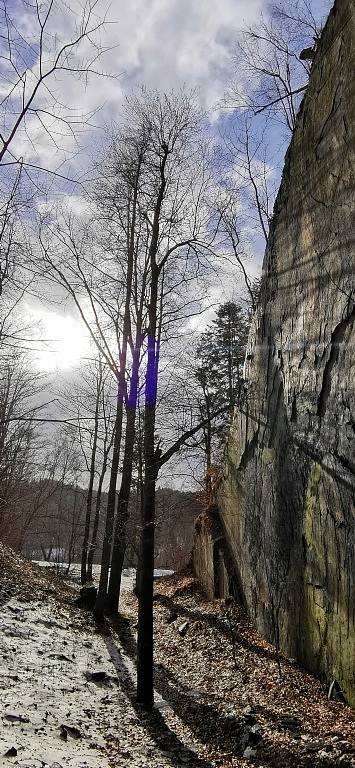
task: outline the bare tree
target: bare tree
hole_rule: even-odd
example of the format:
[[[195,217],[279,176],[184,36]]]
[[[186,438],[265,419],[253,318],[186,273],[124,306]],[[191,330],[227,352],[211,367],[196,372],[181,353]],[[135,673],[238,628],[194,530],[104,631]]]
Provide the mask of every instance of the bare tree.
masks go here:
[[[175,284],[175,299],[179,287],[191,277],[190,269],[196,275],[202,267],[204,256],[213,249],[214,233],[208,231],[208,221],[206,217],[205,198],[208,176],[201,144],[200,121],[193,99],[189,94],[172,95],[144,94],[144,98],[132,105],[132,119],[139,120],[140,125],[149,127],[150,191],[149,207],[144,205],[149,217],[148,248],[149,269],[147,290],[148,318],[146,367],[144,381],[144,471],[138,625],[137,688],[138,701],[149,707],[153,700],[153,595],[155,494],[157,475],[162,462],[160,444],[156,440],[156,421],[159,371],[162,342],[167,322],[171,323],[171,305],[168,298]],[[183,312],[174,306],[174,318],[181,323]]]
[[[125,549],[123,542],[125,532],[132,475],[132,457],[135,434],[135,421],[139,382],[139,370],[144,333],[142,327],[144,312],[146,273],[146,260],[143,255],[143,268],[141,262],[141,252],[144,247],[144,237],[139,209],[139,195],[142,182],[142,171],[147,147],[145,135],[138,135],[127,128],[114,137],[108,154],[110,183],[100,188],[100,194],[96,196],[100,207],[104,206],[104,216],[109,216],[116,240],[116,261],[125,277],[123,318],[121,334],[118,341],[119,358],[117,413],[120,419],[120,441],[122,434],[123,409],[126,409],[126,421],[122,475],[118,503],[117,518],[115,527],[115,511],[119,448],[116,453],[116,462],[112,465],[107,505],[107,522],[102,557],[99,588],[94,615],[101,620],[106,606],[113,610],[118,606],[121,575]],[[139,285],[139,280],[143,280],[143,285]],[[129,365],[129,352],[132,360]],[[110,584],[109,571],[111,561]]]
[[[103,403],[103,428],[104,432],[102,440],[101,461],[101,467],[98,474],[98,483],[95,496],[95,511],[87,561],[87,580],[92,582],[93,576],[93,564],[97,546],[98,531],[101,513],[102,496],[103,486],[108,466],[109,456],[112,448],[114,437],[114,430],[112,426],[112,415],[110,409],[106,409],[106,403]]]
[[[36,211],[35,200],[43,200],[51,183],[66,184],[72,175],[64,164],[78,149],[78,135],[91,127],[90,115],[81,113],[74,105],[66,104],[62,93],[68,78],[75,78],[87,86],[90,78],[106,76],[99,62],[107,50],[102,45],[100,37],[106,23],[105,15],[98,16],[98,0],[91,0],[72,9],[63,0],[48,0],[29,3],[25,0],[14,3],[1,0],[0,5],[1,46],[0,73],[2,88],[0,109],[0,296],[6,283],[10,282],[13,288],[22,291],[31,284],[36,266],[31,263],[29,248],[26,244]],[[53,165],[44,159],[46,143],[52,151],[51,156],[57,160]]]
[[[113,612],[117,611],[120,589],[121,575],[127,543],[128,504],[131,491],[136,412],[139,392],[139,373],[145,335],[146,287],[148,268],[146,211],[143,191],[146,177],[149,126],[144,126],[142,131],[131,125],[128,99],[123,124],[117,129],[100,171],[106,173],[100,184],[100,192],[96,196],[105,219],[109,219],[110,252],[116,254],[116,261],[125,277],[125,297],[119,359],[119,402],[125,406],[126,419],[122,471],[115,526],[110,576],[107,595],[106,564],[95,608],[95,615],[101,619],[105,605]]]
[[[55,563],[58,573],[63,571],[63,565],[68,573],[72,563],[79,556],[82,542],[85,516],[85,494],[78,484],[83,470],[82,454],[78,443],[76,431],[67,426],[62,426],[54,436],[53,445],[50,459],[54,466],[54,476],[52,482],[52,492],[38,514],[34,518],[32,524],[32,541],[34,536],[40,543],[44,559]]]
[[[99,428],[99,424],[100,402],[102,394],[103,380],[103,369],[101,360],[99,359],[95,373],[95,399],[93,419],[93,429],[91,434],[90,459],[87,467],[89,475],[89,480],[86,501],[86,510],[84,534],[82,547],[81,566],[81,583],[85,585],[87,578],[87,562],[91,520],[92,512],[93,494],[97,459]],[[80,431],[80,415],[78,415],[78,425]]]
[[[43,454],[49,446],[40,433],[38,420],[46,405],[40,402],[40,396],[43,386],[43,378],[34,370],[28,353],[18,349],[14,346],[0,345],[0,513],[2,537],[11,542],[17,548],[21,548],[25,533],[36,513],[43,504],[48,492],[45,486],[44,477],[52,476],[52,468],[48,462],[38,493],[28,492],[29,486],[36,477],[41,478]],[[25,498],[30,495],[30,504]]]
[[[244,30],[240,37],[235,57],[236,69],[236,80],[227,97],[228,104],[248,110],[254,116],[266,111],[271,119],[280,121],[292,132],[294,128],[300,99],[307,87],[310,69],[322,28],[322,20],[314,14],[309,0],[297,0],[290,9],[288,4],[280,3],[272,5],[268,21],[262,16],[257,24]]]
[[[61,397],[61,401],[67,415],[71,414],[72,418],[76,420],[76,430],[77,440],[81,449],[85,470],[88,477],[86,497],[86,510],[81,557],[81,580],[84,585],[87,579],[89,547],[93,507],[95,502],[95,519],[98,511],[97,500],[95,501],[95,485],[98,480],[101,495],[103,481],[107,468],[108,458],[112,444],[113,423],[112,416],[113,402],[112,377],[99,355],[91,361],[80,367],[75,378],[71,377],[70,384],[66,386]],[[96,548],[97,526],[93,544]]]
[[[5,0],[0,1],[0,22],[3,33],[2,37],[1,78],[5,86],[1,103],[0,164],[7,167],[19,166],[31,180],[31,169],[59,174],[58,169],[44,168],[26,160],[21,151],[24,142],[37,154],[33,141],[33,129],[40,129],[54,147],[58,150],[57,137],[69,133],[73,136],[83,124],[83,116],[66,108],[56,94],[59,76],[74,75],[87,84],[89,75],[103,76],[99,61],[105,51],[100,42],[100,35],[106,20],[97,16],[98,0],[91,0],[76,11],[71,9],[60,0],[50,0],[29,4],[23,0],[15,6]],[[66,33],[64,37],[58,34],[58,27],[65,20]],[[31,29],[31,39],[25,32],[24,23],[26,19]]]
[[[240,268],[250,300],[254,301],[251,276],[247,261],[261,255],[268,236],[273,207],[283,162],[283,155],[295,126],[300,103],[308,84],[309,75],[328,8],[319,6],[315,13],[309,0],[298,0],[291,6],[282,0],[271,5],[266,16],[262,14],[254,25],[243,30],[239,36],[235,54],[235,77],[224,101],[225,106],[234,112],[233,120],[228,121],[223,133],[219,154],[220,172],[218,183],[220,191],[216,206],[221,215],[225,237],[226,257],[230,256]],[[278,140],[275,144],[275,122],[277,126]]]
[[[120,262],[110,255],[106,258],[97,235],[97,220],[90,219],[84,223],[75,221],[73,215],[64,211],[62,216],[48,216],[43,220],[39,234],[42,256],[47,274],[47,279],[53,280],[62,287],[72,300],[102,360],[113,375],[117,390],[109,486],[108,491],[97,607],[97,617],[102,616],[105,605],[110,562],[116,500],[116,491],[121,443],[126,380],[125,375],[127,340],[127,321],[125,325],[126,312],[122,313],[122,304],[127,307],[127,295],[130,296],[131,286],[125,280],[126,273],[120,271]],[[100,215],[97,207],[96,214]]]

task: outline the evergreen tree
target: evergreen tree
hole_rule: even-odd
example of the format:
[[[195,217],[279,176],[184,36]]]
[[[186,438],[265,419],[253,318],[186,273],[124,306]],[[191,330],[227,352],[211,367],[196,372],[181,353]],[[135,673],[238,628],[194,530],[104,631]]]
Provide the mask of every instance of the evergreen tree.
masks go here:
[[[206,458],[207,477],[214,463],[219,463],[230,417],[229,406],[231,410],[238,400],[243,379],[243,367],[249,327],[249,318],[240,305],[230,301],[221,305],[217,311],[216,318],[202,335],[197,348],[198,364],[196,370],[196,377],[200,387],[200,411],[203,418],[207,417],[225,405],[226,409],[225,415],[207,424],[204,430],[203,441]]]

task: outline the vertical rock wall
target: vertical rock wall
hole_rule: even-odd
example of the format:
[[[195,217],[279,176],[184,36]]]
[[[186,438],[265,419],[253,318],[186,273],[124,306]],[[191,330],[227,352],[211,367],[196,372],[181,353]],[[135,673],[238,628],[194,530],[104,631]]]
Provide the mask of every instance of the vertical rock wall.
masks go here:
[[[219,511],[247,608],[261,632],[308,668],[328,680],[337,679],[349,701],[355,705],[355,643],[354,384],[354,253],[355,231],[354,209],[355,187],[355,8],[353,0],[337,0],[328,20],[312,68],[310,80],[286,160],[281,186],[277,197],[264,264],[261,304],[251,331],[246,362],[247,391],[243,405],[236,411],[227,447],[224,477],[218,492]]]

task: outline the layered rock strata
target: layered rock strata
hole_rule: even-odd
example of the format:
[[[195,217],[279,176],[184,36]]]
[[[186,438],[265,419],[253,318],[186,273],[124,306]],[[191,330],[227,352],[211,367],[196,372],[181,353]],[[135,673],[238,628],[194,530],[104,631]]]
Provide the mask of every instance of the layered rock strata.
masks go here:
[[[330,14],[313,62],[310,80],[287,155],[280,189],[276,200],[264,262],[260,306],[254,318],[246,355],[246,398],[235,413],[226,451],[224,475],[218,491],[219,520],[234,564],[234,577],[249,613],[265,636],[280,646],[283,651],[329,682],[337,679],[348,701],[355,706],[355,524],[354,501],[355,460],[354,449],[354,379],[355,105],[355,7],[352,0],[337,0]],[[213,564],[218,557],[207,526],[203,524],[197,534],[195,563],[198,574],[209,573],[206,583],[214,584]],[[203,558],[203,553],[212,551],[215,556]],[[226,578],[225,594],[230,591]]]

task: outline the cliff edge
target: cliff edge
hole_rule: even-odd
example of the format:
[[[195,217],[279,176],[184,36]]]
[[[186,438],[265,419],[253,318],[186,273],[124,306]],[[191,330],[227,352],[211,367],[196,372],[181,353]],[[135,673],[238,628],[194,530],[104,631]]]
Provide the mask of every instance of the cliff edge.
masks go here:
[[[355,7],[352,0],[337,0],[327,22],[312,67],[310,80],[287,155],[280,189],[277,197],[264,262],[260,305],[252,325],[246,359],[247,388],[244,402],[235,412],[225,456],[224,475],[218,491],[218,510],[233,568],[226,562],[223,583],[236,590],[259,630],[288,654],[330,683],[336,679],[350,704],[355,705],[355,527],[354,494],[355,456],[354,376],[355,106]],[[220,536],[209,542],[209,526],[199,526],[195,549],[195,565],[200,576],[217,562],[220,571],[225,546],[219,547]],[[210,547],[217,551],[206,557]],[[213,576],[204,581],[213,584]]]

